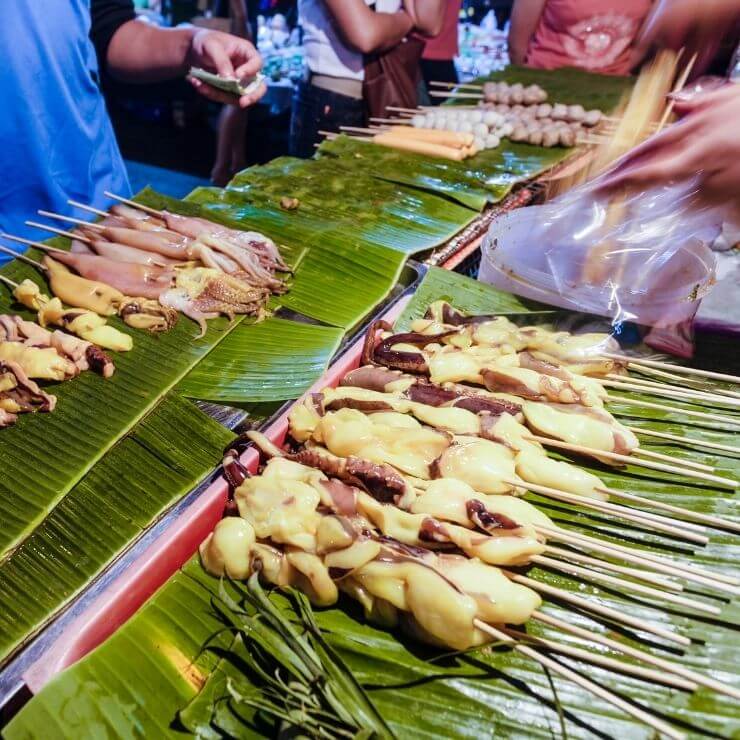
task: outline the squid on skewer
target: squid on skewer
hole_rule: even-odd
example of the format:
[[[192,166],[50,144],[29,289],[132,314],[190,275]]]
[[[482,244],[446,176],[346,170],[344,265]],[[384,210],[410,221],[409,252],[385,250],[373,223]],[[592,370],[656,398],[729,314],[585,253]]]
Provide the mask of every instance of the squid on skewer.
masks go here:
[[[50,412],[54,410],[57,398],[41,390],[36,383],[31,380],[17,362],[0,360],[0,428],[12,425],[17,419],[17,415],[21,413]]]

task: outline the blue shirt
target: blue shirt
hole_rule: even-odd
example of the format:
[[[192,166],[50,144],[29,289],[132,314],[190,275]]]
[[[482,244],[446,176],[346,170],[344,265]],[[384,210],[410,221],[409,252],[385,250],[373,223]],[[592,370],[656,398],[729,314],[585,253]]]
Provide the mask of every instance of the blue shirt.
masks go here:
[[[3,3],[0,27],[0,47],[3,51],[0,72],[0,231],[42,241],[50,236],[23,223],[34,218],[38,209],[79,216],[66,202],[72,199],[100,208],[108,206],[105,190],[128,196],[130,191],[125,168],[98,83],[98,66],[94,48],[88,36],[90,29],[90,0],[13,0]],[[4,242],[6,246],[21,250],[21,245]],[[0,262],[8,259],[0,253]]]

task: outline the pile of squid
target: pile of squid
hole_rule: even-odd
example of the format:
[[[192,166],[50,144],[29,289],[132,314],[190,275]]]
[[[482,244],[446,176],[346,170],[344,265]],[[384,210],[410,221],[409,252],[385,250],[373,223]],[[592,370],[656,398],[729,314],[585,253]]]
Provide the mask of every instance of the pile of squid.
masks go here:
[[[609,498],[600,477],[573,464],[550,458],[531,430],[565,440],[587,441],[597,457],[599,450],[628,452],[638,445],[635,436],[601,407],[599,392],[586,376],[566,371],[545,375],[554,358],[612,346],[607,335],[574,335],[531,327],[520,328],[502,318],[465,317],[441,302],[407,334],[377,337],[381,324],[370,329],[364,351],[364,364],[344,377],[338,387],[311,394],[293,408],[289,416],[289,446],[281,450],[257,432],[248,435],[269,461],[261,475],[252,477],[231,457],[224,466],[234,487],[239,516],[225,518],[201,547],[202,562],[209,572],[241,579],[258,569],[266,581],[279,587],[298,586],[318,605],[333,604],[342,591],[361,603],[367,618],[387,626],[399,625],[423,641],[460,650],[492,639],[475,627],[476,619],[492,624],[523,624],[541,602],[535,590],[511,581],[505,568],[526,565],[546,550],[546,532],[557,528],[543,512],[521,498],[529,490],[554,489],[573,501]],[[612,372],[616,363],[582,359],[581,370]],[[458,357],[458,370],[433,364],[437,357]],[[529,366],[514,364],[510,358],[530,352]],[[495,371],[493,348],[509,360]],[[485,388],[503,382],[505,393]],[[478,381],[482,388],[461,384]]]
[[[285,283],[275,273],[289,271],[273,241],[260,233],[233,229],[201,218],[136,207],[119,203],[98,223],[90,223],[60,216],[54,217],[78,224],[72,233],[41,226],[72,238],[70,251],[41,247],[48,252],[43,264],[54,295],[66,304],[106,316],[118,314],[132,327],[162,332],[171,328],[180,312],[197,322],[204,334],[207,320],[223,315],[232,318],[237,315],[263,316],[269,297],[286,291]]]

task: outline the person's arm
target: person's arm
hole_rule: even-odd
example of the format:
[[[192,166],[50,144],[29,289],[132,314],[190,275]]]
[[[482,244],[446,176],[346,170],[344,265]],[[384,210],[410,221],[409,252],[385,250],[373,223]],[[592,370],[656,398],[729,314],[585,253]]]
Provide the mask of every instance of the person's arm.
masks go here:
[[[515,0],[511,15],[508,42],[509,58],[513,64],[524,64],[529,43],[538,25],[546,0]]]
[[[391,48],[400,42],[414,27],[413,19],[404,9],[395,13],[376,13],[367,6],[363,0],[324,0],[340,34],[347,44],[361,53],[366,54]]]
[[[404,9],[408,12],[412,19],[416,30],[422,34],[429,37],[434,37],[440,34],[442,30],[445,15],[446,3],[451,0],[404,0]]]

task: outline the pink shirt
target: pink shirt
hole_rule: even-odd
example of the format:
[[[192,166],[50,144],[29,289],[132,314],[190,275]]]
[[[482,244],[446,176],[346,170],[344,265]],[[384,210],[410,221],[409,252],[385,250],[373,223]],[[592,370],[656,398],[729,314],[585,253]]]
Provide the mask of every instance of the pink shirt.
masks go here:
[[[551,0],[547,0],[527,50],[526,64],[533,67],[551,69],[568,66],[581,68],[607,74],[629,74],[630,46],[651,6],[651,0]]]
[[[439,35],[427,40],[422,57],[429,60],[452,60],[458,53],[458,21],[462,0],[447,0],[442,29]]]

